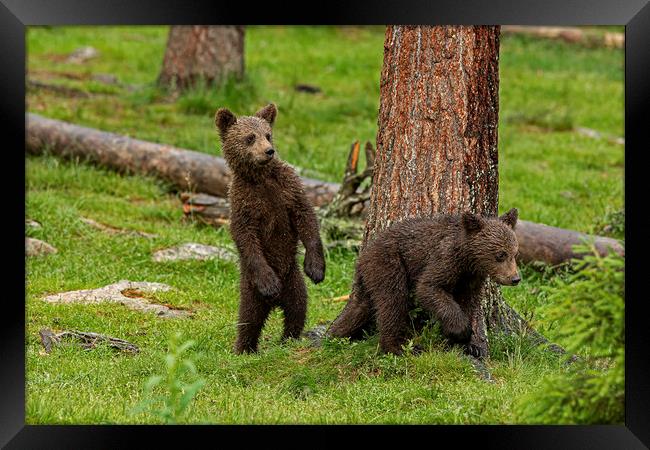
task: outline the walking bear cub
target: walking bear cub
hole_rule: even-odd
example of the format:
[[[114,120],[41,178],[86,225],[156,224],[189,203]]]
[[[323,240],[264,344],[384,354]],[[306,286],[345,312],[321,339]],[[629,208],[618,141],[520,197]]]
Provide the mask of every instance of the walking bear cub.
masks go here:
[[[275,104],[269,104],[253,116],[237,117],[224,107],[217,111],[215,121],[221,138],[223,153],[232,174],[229,196],[231,207],[230,232],[239,252],[240,262],[240,298],[238,332],[235,348],[236,353],[255,352],[263,325],[272,309],[279,306],[284,312],[283,340],[299,337],[304,327],[307,305],[306,286],[296,260],[298,240],[305,246],[304,272],[315,283],[322,282],[325,274],[325,263],[318,222],[313,209],[306,197],[301,181],[292,168],[278,159],[272,143],[272,128],[277,112]]]
[[[355,278],[355,293],[344,310],[330,327],[327,334],[337,337],[355,337],[367,326],[374,315],[380,336],[380,346],[383,351],[400,354],[405,341],[409,315],[409,293],[414,291],[416,302],[440,322],[443,334],[451,341],[465,346],[466,352],[478,357],[487,356],[486,344],[472,332],[472,320],[480,310],[479,297],[487,277],[502,285],[515,285],[521,280],[514,257],[519,250],[514,230],[519,215],[515,208],[497,218],[484,218],[468,212],[458,215],[439,215],[432,218],[415,218],[402,221],[379,233],[362,251],[357,263]]]

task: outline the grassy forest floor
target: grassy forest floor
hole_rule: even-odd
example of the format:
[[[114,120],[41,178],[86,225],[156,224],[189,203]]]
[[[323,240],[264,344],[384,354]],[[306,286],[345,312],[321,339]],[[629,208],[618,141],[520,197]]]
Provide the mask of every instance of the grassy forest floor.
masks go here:
[[[162,182],[143,176],[124,176],[79,162],[65,162],[49,156],[26,156],[26,215],[43,226],[26,232],[59,248],[57,254],[27,259],[27,423],[161,423],[156,414],[132,411],[145,397],[143,387],[151,376],[164,374],[169,338],[177,332],[196,343],[187,353],[194,358],[196,373],[183,376],[206,381],[179,419],[180,423],[521,423],[520,406],[546,376],[566,373],[562,357],[529,345],[525,339],[492,335],[489,368],[495,382],[484,382],[457,349],[446,349],[436,326],[427,329],[415,339],[429,351],[419,356],[380,355],[376,337],[357,343],[328,339],[321,348],[312,348],[305,339],[280,346],[281,312],[273,313],[264,330],[258,355],[236,356],[232,353],[238,307],[238,270],[235,263],[218,260],[158,263],[151,260],[153,250],[188,242],[234,247],[227,231],[183,221],[178,195]],[[219,106],[227,106],[238,114],[250,114],[271,100],[280,108],[273,137],[280,156],[306,176],[340,182],[349,146],[355,139],[375,141],[384,27],[248,27],[246,31],[246,79],[219,89],[197,89],[175,97],[154,87],[166,43],[167,27],[32,27],[27,32],[28,79],[80,90],[90,95],[67,95],[34,85],[28,89],[27,107],[30,112],[143,139],[221,155],[212,117]],[[517,206],[522,219],[587,232],[623,237],[623,145],[577,133],[576,127],[586,127],[613,137],[623,137],[624,51],[513,36],[502,37],[500,56],[500,122],[499,127],[500,213]],[[59,305],[42,302],[43,295],[72,290],[96,288],[122,280],[164,282],[176,289],[155,295],[158,302],[192,310],[192,318],[162,319],[117,305]],[[308,281],[309,299],[308,328],[333,320],[344,305],[333,299],[349,292],[356,254],[347,249],[328,251],[326,280],[316,287]],[[546,317],[546,286],[560,274],[524,267],[521,285],[502,289],[506,300],[552,340],[558,337],[556,325]],[[133,356],[102,346],[89,351],[76,346],[58,347],[47,355],[40,344],[39,329],[94,331],[126,339],[141,347]],[[155,238],[107,234],[80,221],[81,216],[114,226],[156,234]],[[65,63],[66,55],[82,46],[93,46],[100,55],[81,64]],[[316,84],[323,92],[314,95],[293,90],[296,83]]]

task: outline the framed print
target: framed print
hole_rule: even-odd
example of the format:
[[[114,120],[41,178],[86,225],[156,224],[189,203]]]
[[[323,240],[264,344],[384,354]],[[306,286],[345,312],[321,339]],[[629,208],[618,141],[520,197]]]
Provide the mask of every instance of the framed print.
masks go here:
[[[498,448],[648,448],[648,365],[640,273],[647,250],[643,151],[650,12],[646,2],[414,2],[337,2],[309,11],[303,6],[160,2],[3,1],[0,7],[3,105],[7,158],[18,158],[16,148],[25,145],[24,162],[7,163],[7,233],[22,224],[25,242],[7,238],[8,253],[24,252],[24,265],[9,263],[2,343],[2,444],[9,448],[122,447],[140,437],[152,442],[217,433],[329,433],[335,426],[335,434],[440,433],[456,442]]]

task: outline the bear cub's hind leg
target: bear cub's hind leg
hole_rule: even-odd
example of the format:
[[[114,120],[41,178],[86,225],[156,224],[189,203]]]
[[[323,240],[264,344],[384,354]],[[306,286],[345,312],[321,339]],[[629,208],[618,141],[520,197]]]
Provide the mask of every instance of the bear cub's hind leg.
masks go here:
[[[408,306],[406,302],[398,300],[391,304],[386,299],[382,299],[375,304],[377,308],[376,314],[377,318],[377,324],[380,335],[380,346],[383,352],[399,355],[403,353],[402,345],[406,343],[406,329],[408,325]]]
[[[303,330],[305,322],[307,309],[307,292],[304,280],[299,270],[296,267],[291,273],[285,288],[281,295],[281,301],[280,305],[283,310],[284,316],[284,330],[282,338],[283,342],[291,338],[299,338]]]
[[[257,351],[258,343],[261,332],[265,322],[272,308],[270,304],[264,301],[260,295],[257,295],[253,288],[248,286],[241,286],[241,296],[239,308],[239,317],[237,338],[234,349],[236,354],[249,353],[253,353]]]
[[[404,268],[398,265],[387,273],[365,273],[363,277],[365,283],[370,289],[376,316],[378,330],[380,335],[380,346],[383,352],[401,355],[403,351],[402,346],[406,341],[406,332],[408,325],[408,285]]]
[[[361,278],[358,273],[355,278],[353,291],[350,295],[344,309],[332,323],[327,331],[327,334],[334,337],[346,337],[355,340],[361,339],[366,331],[371,325],[372,320],[371,299],[365,290]]]

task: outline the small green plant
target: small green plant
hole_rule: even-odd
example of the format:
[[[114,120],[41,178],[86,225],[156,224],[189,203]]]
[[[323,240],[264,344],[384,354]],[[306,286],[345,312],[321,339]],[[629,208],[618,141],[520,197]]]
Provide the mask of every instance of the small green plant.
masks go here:
[[[543,379],[538,389],[521,400],[519,407],[521,418],[529,422],[544,423],[622,423],[624,419],[624,258],[613,253],[602,258],[592,245],[577,246],[576,250],[588,252],[584,259],[574,262],[574,272],[565,277],[558,277],[549,290],[547,317],[557,324],[556,337],[565,344],[569,356],[575,354],[581,357],[567,366],[568,376],[556,374]]]
[[[195,396],[205,383],[205,379],[199,378],[191,383],[183,382],[182,377],[188,372],[196,376],[196,367],[191,357],[184,357],[184,355],[195,343],[192,339],[179,344],[182,334],[176,333],[171,338],[169,344],[169,350],[165,357],[167,371],[166,375],[154,375],[147,380],[144,386],[144,393],[145,399],[134,408],[131,414],[138,414],[144,412],[148,412],[162,419],[168,424],[177,424],[183,416]],[[154,395],[154,389],[163,382],[165,394]]]
[[[596,233],[619,238],[624,238],[625,232],[625,212],[623,208],[618,210],[608,210],[602,219],[596,226]]]
[[[288,381],[285,388],[295,399],[304,400],[306,399],[317,391],[317,382],[314,375],[311,371],[304,369],[306,370],[299,371],[292,375]]]

